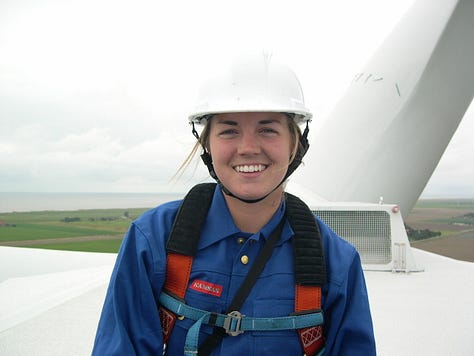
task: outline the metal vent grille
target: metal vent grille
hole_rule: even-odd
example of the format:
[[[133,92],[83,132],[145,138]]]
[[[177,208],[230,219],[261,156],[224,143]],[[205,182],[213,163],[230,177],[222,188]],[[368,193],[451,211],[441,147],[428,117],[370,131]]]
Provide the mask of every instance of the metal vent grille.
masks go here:
[[[392,259],[391,246],[391,234],[390,217],[388,213],[384,211],[367,211],[315,210],[314,212],[329,226],[340,236],[355,246],[359,253],[363,264],[386,264],[390,263]]]

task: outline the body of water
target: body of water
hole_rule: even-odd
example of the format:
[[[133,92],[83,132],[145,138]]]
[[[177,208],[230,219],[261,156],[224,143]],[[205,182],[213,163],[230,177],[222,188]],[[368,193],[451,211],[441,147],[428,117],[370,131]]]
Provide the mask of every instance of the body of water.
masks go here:
[[[0,193],[0,212],[24,212],[29,211],[62,210],[97,209],[124,208],[149,208],[154,207],[168,201],[181,199],[185,194],[173,193],[11,193]]]

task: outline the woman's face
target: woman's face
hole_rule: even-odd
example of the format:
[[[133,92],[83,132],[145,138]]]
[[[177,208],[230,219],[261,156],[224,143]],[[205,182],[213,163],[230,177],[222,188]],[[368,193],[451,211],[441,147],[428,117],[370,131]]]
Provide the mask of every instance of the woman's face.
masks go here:
[[[211,119],[209,137],[209,150],[212,158],[215,171],[222,184],[235,195],[243,199],[257,199],[269,193],[281,182],[285,175],[289,164],[293,141],[289,129],[287,116],[280,113],[269,113],[256,112],[254,113],[229,113],[216,115]]]

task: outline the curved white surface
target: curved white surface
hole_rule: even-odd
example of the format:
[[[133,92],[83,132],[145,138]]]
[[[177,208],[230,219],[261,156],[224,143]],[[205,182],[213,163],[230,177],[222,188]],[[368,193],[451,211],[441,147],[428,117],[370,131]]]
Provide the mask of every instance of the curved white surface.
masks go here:
[[[315,164],[295,173],[293,180],[329,201],[377,203],[382,196],[385,202],[398,204],[404,217],[408,215],[425,187],[471,102],[474,92],[474,1],[468,0],[417,0],[360,73],[355,76],[346,93],[337,104],[320,129],[312,136],[310,149],[305,160]]]
[[[0,260],[4,261],[6,257],[15,263],[7,265],[13,276],[16,268],[30,263],[32,275],[8,278],[0,282],[0,355],[90,355],[97,325],[110,274],[116,255],[0,247]],[[474,291],[474,263],[464,262],[413,249],[416,258],[425,268],[425,272],[409,273],[365,272],[371,304],[379,355],[474,355],[474,344],[471,339],[474,332],[474,310],[472,306],[472,295]],[[49,271],[41,274],[34,274],[35,267],[44,263],[47,258]],[[83,261],[82,266],[65,268],[72,260]],[[2,274],[6,272],[2,262]],[[61,272],[53,272],[55,267]]]

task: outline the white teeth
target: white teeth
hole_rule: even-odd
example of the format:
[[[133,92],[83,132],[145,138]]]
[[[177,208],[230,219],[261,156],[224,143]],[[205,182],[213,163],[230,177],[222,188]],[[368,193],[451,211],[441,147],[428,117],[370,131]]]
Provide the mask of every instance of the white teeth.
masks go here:
[[[235,169],[238,172],[252,173],[253,172],[260,172],[264,170],[265,168],[265,166],[260,164],[258,165],[248,165],[236,166]]]

